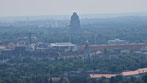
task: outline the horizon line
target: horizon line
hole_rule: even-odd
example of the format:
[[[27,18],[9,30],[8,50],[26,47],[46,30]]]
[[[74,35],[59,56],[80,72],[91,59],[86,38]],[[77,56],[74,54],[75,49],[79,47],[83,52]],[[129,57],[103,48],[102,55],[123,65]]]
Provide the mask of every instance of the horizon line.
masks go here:
[[[123,15],[128,14],[132,14],[133,16],[133,13],[136,14],[146,14],[147,12],[114,12],[112,13],[113,12],[109,13],[81,13],[75,12],[79,15],[113,15],[117,14],[115,15],[123,14],[121,15],[125,14]],[[0,18],[2,18],[5,17],[3,18],[7,17],[5,18],[10,17],[33,17],[46,16],[71,16],[73,12],[70,14],[49,14],[35,15],[19,15],[5,16],[0,16]]]

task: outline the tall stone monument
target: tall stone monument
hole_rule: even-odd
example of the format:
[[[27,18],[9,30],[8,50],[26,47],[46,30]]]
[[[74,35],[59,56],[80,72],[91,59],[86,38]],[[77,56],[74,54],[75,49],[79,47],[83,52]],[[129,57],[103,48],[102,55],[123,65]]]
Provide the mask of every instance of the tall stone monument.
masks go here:
[[[75,31],[80,29],[80,22],[79,17],[75,11],[71,17],[70,24],[70,29],[71,31]]]

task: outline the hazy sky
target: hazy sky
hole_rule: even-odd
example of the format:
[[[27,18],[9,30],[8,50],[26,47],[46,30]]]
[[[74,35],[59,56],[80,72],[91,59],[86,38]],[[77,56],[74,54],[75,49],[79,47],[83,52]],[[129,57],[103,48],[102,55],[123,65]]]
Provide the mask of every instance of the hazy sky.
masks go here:
[[[68,15],[75,11],[81,14],[96,13],[112,13],[129,12],[147,12],[147,0],[0,0],[0,16],[29,16],[46,15],[63,14],[68,14]]]

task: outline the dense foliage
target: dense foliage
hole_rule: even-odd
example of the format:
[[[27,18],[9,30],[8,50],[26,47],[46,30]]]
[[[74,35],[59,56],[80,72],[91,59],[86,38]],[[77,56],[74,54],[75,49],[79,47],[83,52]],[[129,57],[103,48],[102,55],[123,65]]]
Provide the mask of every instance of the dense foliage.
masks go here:
[[[135,56],[131,55],[113,56],[101,56],[97,55],[93,56],[92,57],[85,60],[84,60],[80,57],[75,57],[63,59],[62,58],[55,60],[50,60],[46,57],[24,56],[7,56],[1,55],[0,58],[0,81],[3,83],[48,83],[48,79],[51,77],[57,76],[58,77],[63,77],[65,73],[67,73],[71,71],[88,70],[99,70],[104,71],[102,70],[107,70],[107,73],[119,73],[126,70],[137,70],[135,69],[147,67],[147,58],[145,55]],[[93,83],[96,83],[91,81],[95,81],[97,80],[93,79],[87,79],[85,80],[87,83],[91,83],[87,81],[90,81]],[[77,79],[73,81],[77,81],[79,80],[79,82],[80,83],[80,79],[81,80],[86,78],[79,78],[81,79],[75,78],[72,79]],[[71,80],[70,81],[71,83],[75,83]],[[106,82],[98,82],[101,83],[108,83]],[[130,80],[131,79],[126,79],[126,81]],[[113,78],[109,79],[112,80]],[[108,80],[107,78],[106,80]]]

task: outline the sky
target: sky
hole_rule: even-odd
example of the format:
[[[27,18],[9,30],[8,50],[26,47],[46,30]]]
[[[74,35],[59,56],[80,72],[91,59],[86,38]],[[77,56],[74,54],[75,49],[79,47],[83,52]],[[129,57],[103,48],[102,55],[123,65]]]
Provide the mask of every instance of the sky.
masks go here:
[[[68,15],[73,13],[71,12],[76,12],[80,14],[93,14],[110,13],[118,13],[135,12],[147,12],[147,0],[0,0],[0,15],[1,17],[6,16],[31,16],[48,15]]]

